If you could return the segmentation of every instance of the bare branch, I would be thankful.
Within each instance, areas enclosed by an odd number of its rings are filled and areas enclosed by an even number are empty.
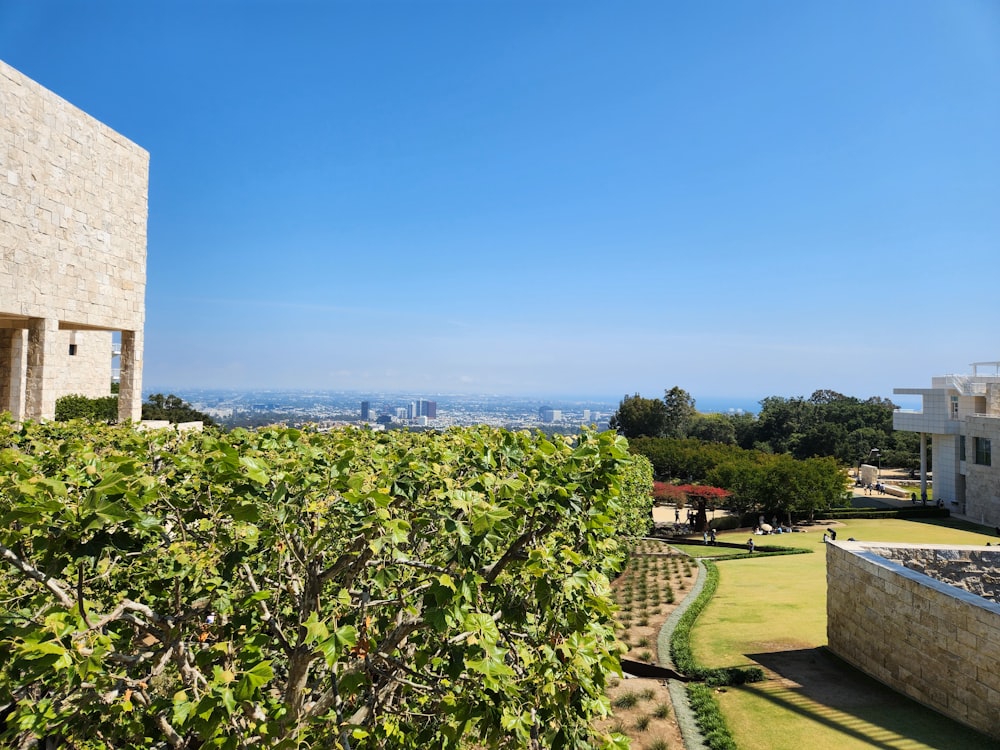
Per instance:
[[[363,566],[373,554],[364,535],[359,535],[347,550],[329,567],[320,573],[320,581],[325,582],[335,577],[350,567],[359,565]]]
[[[529,529],[510,545],[499,560],[488,566],[482,571],[486,579],[487,584],[492,584],[500,574],[510,563],[521,555],[525,546],[533,539],[538,536],[547,534],[551,529],[551,524],[546,524],[538,528]]]
[[[105,627],[109,623],[119,619],[125,619],[147,630],[149,625],[135,617],[127,616],[125,612],[138,612],[143,615],[149,620],[156,623],[161,623],[165,621],[161,616],[146,605],[127,599],[121,601],[116,608],[102,618],[95,624],[90,627],[90,630],[99,630]]]
[[[185,745],[184,740],[169,723],[163,714],[157,715],[157,723],[171,747],[176,748],[181,748]]]
[[[30,564],[4,545],[0,544],[0,555],[24,575],[29,578],[45,585],[59,600],[62,605],[68,609],[72,609],[75,605],[74,600],[67,591],[67,586],[60,581],[47,575]]]
[[[280,623],[272,615],[267,605],[266,601],[258,600],[257,604],[263,617],[264,621],[277,637],[282,647],[286,654],[290,655],[293,650],[281,627]],[[242,563],[241,568],[245,575],[252,590],[257,594],[261,591],[250,568],[246,563]]]
[[[86,611],[83,588],[84,580],[84,573],[82,563],[78,561],[77,570],[78,574],[77,587],[77,602],[79,609],[80,615],[87,628],[92,630],[93,628],[89,621]]]

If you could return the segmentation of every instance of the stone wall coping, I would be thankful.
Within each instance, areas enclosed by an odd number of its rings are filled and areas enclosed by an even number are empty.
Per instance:
[[[830,540],[828,543],[856,556],[877,567],[886,570],[934,591],[967,604],[1000,616],[1000,604],[989,600],[948,583],[940,581],[931,576],[918,572],[879,554],[878,549],[914,549],[940,551],[973,551],[990,553],[995,551],[1000,558],[1000,548],[982,545],[914,544],[891,542],[866,542],[834,541]]]

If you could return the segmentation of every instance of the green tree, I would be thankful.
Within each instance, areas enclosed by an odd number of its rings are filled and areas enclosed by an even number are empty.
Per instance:
[[[797,442],[807,423],[807,414],[810,408],[803,398],[787,398],[772,396],[761,401],[761,410],[758,416],[755,443],[765,443],[770,451],[777,453],[790,453]]]
[[[741,412],[739,413],[727,414],[726,417],[733,427],[735,443],[741,447],[748,449],[753,448],[756,441],[756,432],[757,418],[754,414],[747,412]]]
[[[174,424],[188,422],[201,421],[207,426],[214,425],[213,420],[207,415],[195,409],[191,405],[175,395],[151,394],[142,405],[142,420],[165,420]]]
[[[677,386],[665,390],[663,402],[666,408],[666,420],[662,435],[668,437],[682,438],[688,436],[688,429],[697,412],[695,405],[695,401],[687,391]]]
[[[92,398],[77,394],[73,394],[57,398],[54,416],[57,421],[67,421],[73,419],[81,419],[89,421],[99,421],[109,423],[118,422],[118,397],[113,395],[104,397]]]
[[[0,419],[0,595],[6,611],[0,621],[0,742],[6,746],[174,748],[574,748],[623,747],[623,741],[595,733],[592,719],[606,711],[605,680],[619,668],[608,576],[621,569],[626,544],[651,503],[648,469],[631,457],[621,437],[588,431],[570,440],[483,428],[433,433],[342,431],[325,434],[287,429],[179,434],[78,423],[16,424]]]
[[[624,396],[617,410],[612,416],[609,422],[610,428],[627,438],[644,437],[661,437],[666,425],[667,416],[667,408],[665,403],[658,399],[646,399],[637,393],[633,396]]]
[[[688,421],[686,432],[688,437],[708,442],[713,442],[731,445],[736,444],[736,428],[734,422],[725,415],[719,414],[706,414],[698,413]]]
[[[726,488],[731,493],[728,499],[727,507],[739,516],[755,512],[766,505],[768,501],[768,495],[764,480],[765,476],[764,467],[768,459],[762,454],[749,451],[721,463],[714,467],[707,476],[707,481],[712,485]]]
[[[885,459],[892,458],[891,465],[911,466],[919,462],[912,444],[894,433],[892,423],[894,406],[890,400],[873,397],[864,401],[829,390],[817,390],[808,399],[798,398],[769,397],[761,401],[761,412],[754,421],[735,423],[737,444],[745,448],[754,448],[773,453],[787,453],[797,458],[832,456],[847,465],[854,465],[874,447],[879,447]],[[894,451],[898,439],[905,448]]]

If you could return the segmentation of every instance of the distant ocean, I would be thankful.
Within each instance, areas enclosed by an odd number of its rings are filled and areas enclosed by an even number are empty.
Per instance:
[[[733,413],[742,412],[757,414],[760,410],[759,401],[763,398],[731,397],[695,397],[696,407],[699,412]]]

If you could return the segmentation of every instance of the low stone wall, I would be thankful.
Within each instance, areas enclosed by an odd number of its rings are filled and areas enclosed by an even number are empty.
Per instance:
[[[985,583],[1000,562],[1000,551],[987,547],[848,542],[830,542],[827,546],[827,629],[829,648],[841,658],[899,692],[939,712],[992,737],[1000,739],[1000,604],[926,574],[944,574],[953,580],[960,579],[963,567],[969,578]]]
[[[904,498],[909,498],[912,493],[910,491],[895,485],[884,485],[884,493],[897,497]]]

